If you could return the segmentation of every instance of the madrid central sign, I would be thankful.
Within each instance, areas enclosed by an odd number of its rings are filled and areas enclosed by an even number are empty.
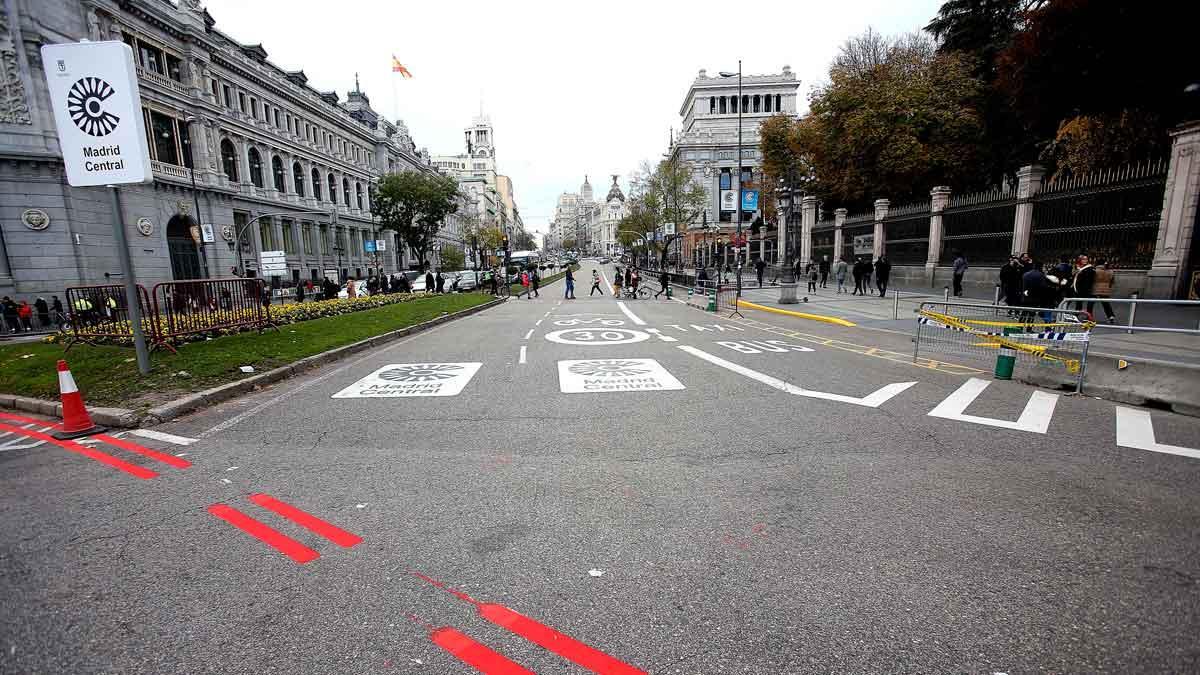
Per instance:
[[[92,186],[150,182],[153,178],[149,155],[132,48],[120,41],[45,44],[41,50],[50,98],[69,185]]]

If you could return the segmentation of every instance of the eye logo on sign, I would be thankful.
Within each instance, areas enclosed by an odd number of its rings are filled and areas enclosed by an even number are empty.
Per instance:
[[[107,82],[98,78],[88,77],[79,80],[72,86],[67,99],[67,109],[76,126],[82,131],[92,136],[99,137],[106,136],[116,128],[120,120],[118,116],[104,110],[103,102],[116,92]]]
[[[651,372],[650,370],[634,367],[641,365],[641,361],[602,360],[596,361],[579,362],[569,367],[569,372],[580,375],[596,377],[630,377]]]
[[[417,364],[408,365],[384,371],[378,374],[379,379],[396,382],[423,382],[450,379],[457,376],[462,367],[454,364]]]

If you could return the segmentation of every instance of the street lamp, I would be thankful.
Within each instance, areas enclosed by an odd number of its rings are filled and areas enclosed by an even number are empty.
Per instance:
[[[200,212],[200,207],[198,199],[198,190],[195,175],[195,171],[194,167],[196,159],[189,146],[189,154],[191,158],[189,169],[195,209],[197,226],[200,230],[200,238],[195,242],[200,254],[202,272],[205,278],[209,278],[208,262],[203,240],[203,228],[202,223],[203,219]],[[197,117],[189,115],[185,117],[184,123],[189,124],[196,121]],[[190,146],[190,133],[188,139],[184,142]],[[169,133],[163,133],[164,137],[169,137]]]
[[[736,160],[735,164],[736,182],[735,194],[737,202],[736,207],[737,218],[736,227],[737,239],[740,244],[742,236],[742,205],[741,182],[742,160],[742,116],[744,105],[742,93],[742,61],[738,59],[738,71],[734,73],[721,71],[719,75],[724,78],[730,78],[736,76],[738,80],[737,109],[738,113],[738,130]],[[737,300],[741,295],[741,277],[742,267],[741,256],[735,253],[737,265]]]

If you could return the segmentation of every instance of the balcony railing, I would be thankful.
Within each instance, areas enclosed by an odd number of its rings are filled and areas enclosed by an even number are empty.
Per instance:
[[[189,171],[186,167],[169,164],[152,159],[151,163],[153,172],[177,178],[184,179],[189,179]]]
[[[141,67],[136,67],[138,78],[157,85],[163,88],[170,89],[182,94],[188,94],[189,90],[187,86],[182,83],[165,76],[147,70]]]

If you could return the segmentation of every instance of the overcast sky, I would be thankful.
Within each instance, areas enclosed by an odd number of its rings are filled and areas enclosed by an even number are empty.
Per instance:
[[[803,99],[812,85],[822,80],[839,44],[870,26],[888,34],[920,28],[936,13],[940,0],[851,0],[777,3],[612,1],[605,3],[322,0],[208,0],[205,4],[220,30],[245,44],[262,43],[273,62],[286,69],[303,69],[314,87],[344,94],[353,88],[355,71],[374,108],[384,116],[403,118],[418,145],[438,155],[464,152],[462,131],[483,108],[495,128],[498,171],[513,178],[517,204],[528,229],[544,232],[559,193],[577,190],[587,173],[599,198],[606,194],[613,173],[624,179],[645,159],[656,159],[665,151],[670,128],[679,128],[681,102],[698,70],[734,70],[741,57],[744,73],[777,73],[786,63],[798,74]],[[413,73],[413,79],[402,80],[390,72],[392,53]]]

